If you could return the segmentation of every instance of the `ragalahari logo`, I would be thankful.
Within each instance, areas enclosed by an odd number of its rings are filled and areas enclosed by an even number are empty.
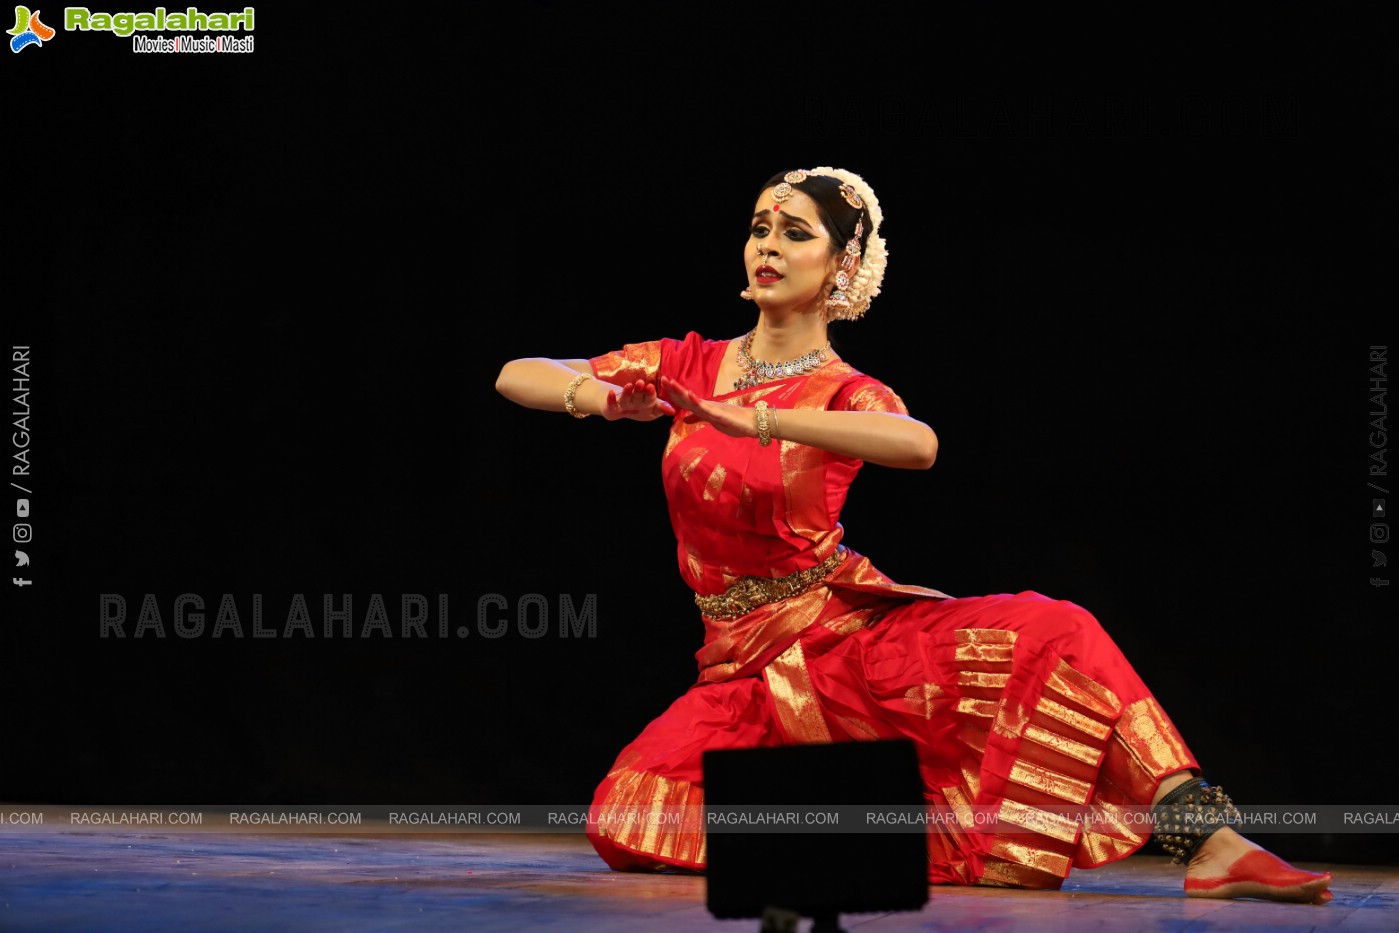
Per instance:
[[[8,33],[13,37],[10,42],[12,52],[17,53],[29,45],[41,45],[55,36],[57,32],[40,21],[40,11],[36,10],[31,14],[27,7],[20,6],[15,7],[16,24]]]

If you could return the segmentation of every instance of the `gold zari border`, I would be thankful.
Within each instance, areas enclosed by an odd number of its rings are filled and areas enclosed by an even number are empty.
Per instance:
[[[811,744],[831,743],[833,739],[814,692],[806,664],[801,642],[797,641],[765,669],[768,688],[781,726],[793,742]]]
[[[703,790],[687,782],[668,779],[660,775],[623,768],[596,814],[598,832],[619,846],[637,852],[699,865],[706,863],[707,841],[704,824]],[[666,818],[675,813],[684,813],[683,825],[674,826]]]

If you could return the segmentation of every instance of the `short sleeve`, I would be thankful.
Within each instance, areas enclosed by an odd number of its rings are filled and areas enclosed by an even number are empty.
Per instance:
[[[621,349],[589,359],[594,376],[602,381],[620,385],[640,379],[653,383],[659,380],[662,352],[662,342],[658,340],[624,345]]]
[[[663,338],[659,340],[624,345],[621,349],[589,359],[594,376],[602,381],[620,385],[640,379],[656,384],[664,376],[707,394],[710,389],[704,383],[714,353],[722,354],[727,342],[707,341],[697,332],[691,331],[683,339]]]
[[[860,411],[874,411],[908,415],[908,410],[901,398],[886,385],[871,377],[864,375],[845,383],[832,399],[829,410]]]

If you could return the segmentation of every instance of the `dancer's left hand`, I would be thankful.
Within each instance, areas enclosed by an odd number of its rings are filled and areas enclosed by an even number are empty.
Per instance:
[[[706,399],[683,387],[666,376],[661,376],[660,383],[662,395],[678,408],[691,412],[690,417],[707,423],[728,436],[739,437],[757,437],[756,420],[753,409],[721,403]]]

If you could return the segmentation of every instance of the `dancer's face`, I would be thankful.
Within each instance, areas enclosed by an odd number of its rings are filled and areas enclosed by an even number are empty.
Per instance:
[[[764,304],[801,305],[823,299],[832,286],[840,254],[833,250],[832,233],[822,224],[816,202],[798,189],[785,201],[779,204],[772,199],[773,188],[763,191],[755,206],[744,254],[750,289],[756,301]]]

